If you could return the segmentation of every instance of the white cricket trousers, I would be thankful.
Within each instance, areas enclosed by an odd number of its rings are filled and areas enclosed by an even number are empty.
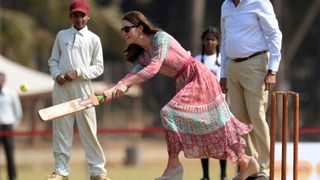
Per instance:
[[[79,132],[79,136],[83,146],[85,153],[86,160],[89,167],[89,172],[91,176],[94,176],[107,173],[105,166],[105,157],[102,149],[96,135],[97,131],[96,115],[94,107],[63,117],[59,119],[53,121],[53,153],[55,160],[55,172],[62,175],[67,176],[70,174],[71,170],[68,164],[72,152],[73,136],[73,131],[75,122]],[[62,87],[55,82],[54,89],[52,95],[53,100],[53,104],[57,104],[88,95],[93,94],[93,90],[90,81],[76,80],[75,81],[66,83]]]

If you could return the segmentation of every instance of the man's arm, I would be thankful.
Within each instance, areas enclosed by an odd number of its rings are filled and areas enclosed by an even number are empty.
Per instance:
[[[279,28],[278,22],[275,15],[273,7],[270,1],[258,1],[259,3],[259,7],[261,10],[259,14],[258,12],[259,20],[260,24],[263,32],[266,37],[267,43],[269,47],[270,53],[270,59],[268,69],[272,71],[273,72],[277,72],[280,64],[281,56],[282,35],[282,34]]]

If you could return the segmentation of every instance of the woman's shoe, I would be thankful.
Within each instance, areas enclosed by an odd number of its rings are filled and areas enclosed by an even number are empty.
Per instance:
[[[154,180],[182,180],[183,174],[183,167],[180,163],[178,166],[170,175],[164,176],[159,177]]]
[[[248,177],[252,175],[257,174],[259,171],[259,165],[256,159],[252,157],[250,157],[247,168],[246,169],[243,175],[240,178],[239,174],[232,179],[235,180],[244,180]]]

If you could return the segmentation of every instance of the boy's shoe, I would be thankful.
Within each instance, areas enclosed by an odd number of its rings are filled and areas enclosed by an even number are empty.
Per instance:
[[[54,173],[53,173],[47,177],[46,180],[68,180],[68,176],[64,176]]]
[[[92,176],[91,175],[90,180],[110,180],[107,176],[106,174],[100,174],[102,175]]]

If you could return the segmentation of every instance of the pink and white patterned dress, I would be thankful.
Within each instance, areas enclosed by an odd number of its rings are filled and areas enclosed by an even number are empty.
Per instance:
[[[159,31],[153,36],[149,49],[144,52],[135,63],[130,73],[124,79],[134,76],[143,80],[147,80],[159,73],[175,78],[176,82],[176,94],[160,111],[162,123],[166,130],[166,140],[169,155],[178,155],[180,151],[183,151],[186,158],[209,158],[224,159],[228,158],[234,161],[236,161],[240,155],[244,154],[245,142],[241,135],[249,133],[252,129],[251,126],[240,122],[232,115],[221,91],[219,83],[214,76],[203,64],[192,57],[190,52],[185,50],[172,36],[163,31]]]

